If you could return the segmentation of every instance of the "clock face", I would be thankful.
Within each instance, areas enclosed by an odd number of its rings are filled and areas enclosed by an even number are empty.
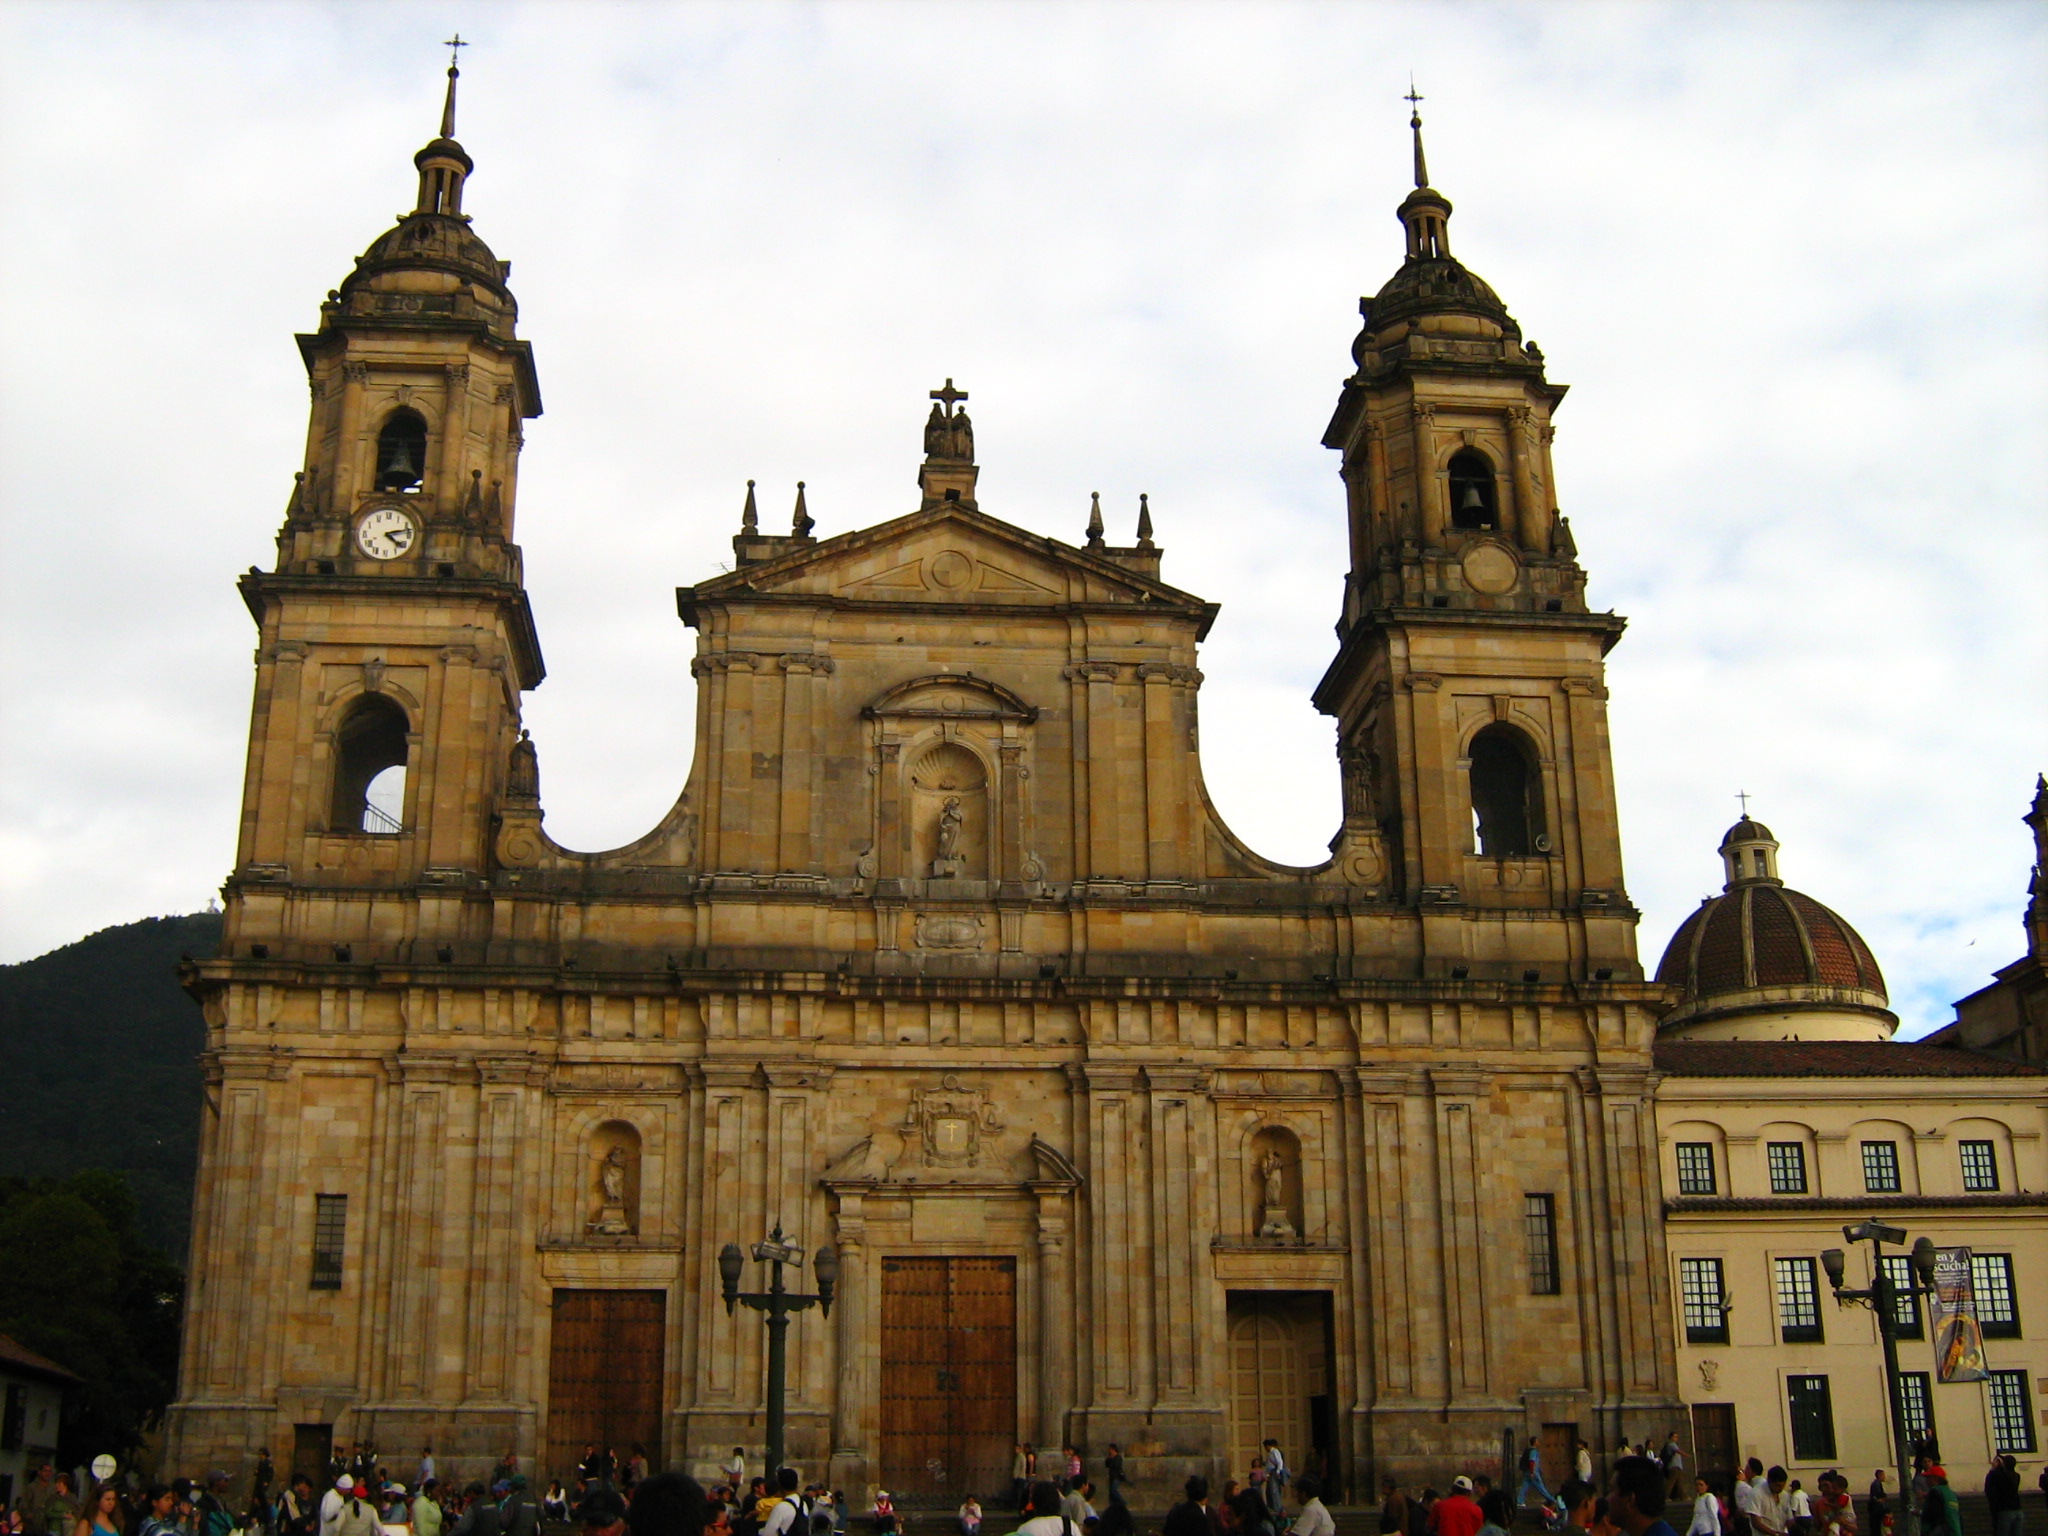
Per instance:
[[[367,512],[359,521],[356,532],[357,543],[364,554],[376,560],[391,560],[410,553],[414,548],[418,535],[418,526],[408,512],[396,507],[382,507]]]

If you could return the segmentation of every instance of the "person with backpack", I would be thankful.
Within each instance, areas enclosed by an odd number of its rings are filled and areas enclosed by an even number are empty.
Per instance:
[[[782,1466],[775,1473],[776,1499],[761,1524],[761,1536],[790,1536],[793,1530],[800,1536],[808,1536],[808,1512],[797,1497],[799,1474],[794,1467]]]

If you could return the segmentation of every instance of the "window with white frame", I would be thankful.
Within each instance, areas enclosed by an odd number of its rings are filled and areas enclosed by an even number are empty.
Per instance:
[[[1994,1142],[1987,1140],[1962,1140],[1959,1145],[1963,1186],[1966,1191],[1979,1192],[1994,1192],[2000,1188]]]
[[[1818,1303],[1818,1287],[1815,1260],[1811,1258],[1776,1258],[1774,1262],[1775,1285],[1780,1317],[1781,1338],[1784,1343],[1824,1342],[1824,1334]]]
[[[1901,1372],[1899,1377],[1901,1410],[1908,1442],[1934,1439],[1930,1374],[1925,1372]]]
[[[1915,1280],[1910,1255],[1884,1255],[1881,1260],[1886,1276],[1894,1288],[1893,1314],[1895,1338],[1918,1339],[1925,1337],[1918,1297],[1912,1292]]]
[[[1861,1147],[1866,1193],[1896,1193],[1901,1191],[1900,1168],[1897,1143],[1893,1141],[1862,1141]]]
[[[1675,1144],[1679,1194],[1684,1195],[1711,1195],[1717,1192],[1713,1143],[1682,1142]]]
[[[2020,1336],[2020,1325],[2017,1313],[2012,1258],[2007,1254],[1973,1253],[1971,1260],[1972,1284],[1978,1319],[1984,1338],[2016,1338]]]
[[[1728,1337],[1723,1268],[1720,1258],[1680,1258],[1681,1298],[1687,1344],[1727,1344]]]
[[[1804,1194],[1808,1192],[1806,1165],[1803,1145],[1798,1142],[1772,1142],[1767,1144],[1767,1159],[1771,1194]]]
[[[1994,1450],[2003,1453],[2032,1455],[2036,1448],[2026,1373],[2022,1370],[1998,1370],[1988,1373],[1987,1388],[1992,1421]]]

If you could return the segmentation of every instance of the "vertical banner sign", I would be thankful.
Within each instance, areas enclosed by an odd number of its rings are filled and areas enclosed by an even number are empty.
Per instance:
[[[1933,1293],[1929,1298],[1937,1380],[1944,1383],[1967,1383],[1986,1380],[1987,1372],[1982,1334],[1976,1314],[1972,1281],[1971,1250],[1966,1247],[1937,1248]]]

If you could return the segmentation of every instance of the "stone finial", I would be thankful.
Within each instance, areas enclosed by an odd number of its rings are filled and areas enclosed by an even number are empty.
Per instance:
[[[815,523],[806,509],[805,482],[799,481],[797,485],[797,496],[793,515],[792,532],[796,538],[809,538]]]
[[[1104,525],[1098,492],[1091,492],[1091,509],[1086,531],[1086,547],[1092,550],[1104,549]]]
[[[755,494],[755,481],[750,478],[747,482],[747,490],[742,515],[742,535],[752,535],[758,531],[758,513]]]
[[[1147,494],[1140,493],[1140,508],[1137,526],[1137,549],[1149,550],[1154,548],[1152,519],[1149,509],[1149,499]]]

